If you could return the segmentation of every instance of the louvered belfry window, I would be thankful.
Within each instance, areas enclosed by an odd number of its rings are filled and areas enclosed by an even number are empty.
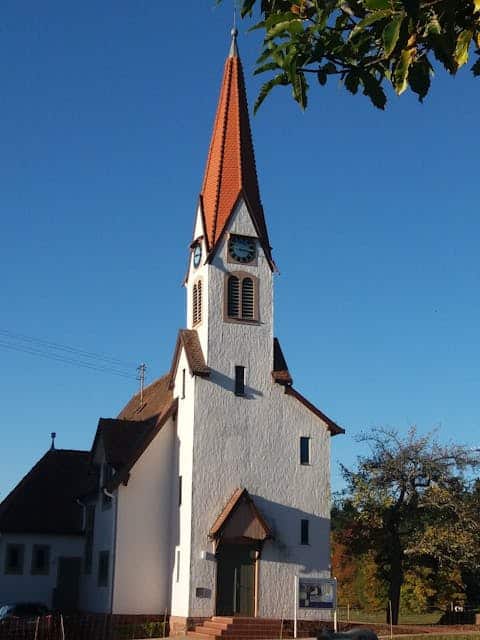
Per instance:
[[[198,280],[193,286],[192,314],[192,318],[193,326],[201,322],[202,314],[202,281]]]
[[[240,320],[257,320],[256,282],[256,278],[246,275],[230,275],[227,280],[227,317]]]
[[[254,287],[252,278],[247,277],[242,280],[242,317],[245,319],[254,319]]]
[[[228,316],[234,318],[238,318],[240,315],[240,282],[238,277],[234,276],[230,276],[228,279]]]

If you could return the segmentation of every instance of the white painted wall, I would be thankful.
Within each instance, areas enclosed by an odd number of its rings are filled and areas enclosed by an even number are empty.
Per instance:
[[[174,560],[171,584],[171,614],[175,616],[188,616],[190,607],[190,563],[191,541],[192,499],[193,437],[193,428],[195,404],[195,392],[196,378],[190,375],[188,364],[184,351],[182,350],[175,379],[174,396],[178,398],[177,429],[173,454],[177,464],[177,468],[174,477],[182,476],[182,505],[178,506],[178,492],[174,489],[172,493],[172,551]],[[182,397],[182,373],[185,369],[185,397]]]
[[[275,541],[266,543],[260,564],[259,579],[259,615],[269,617],[289,616],[291,612],[293,576],[300,572],[329,576],[330,452],[330,434],[320,420],[273,382],[271,375],[273,360],[273,290],[271,269],[260,247],[257,266],[231,264],[226,259],[226,238],[211,265],[203,267],[208,284],[208,316],[204,322],[202,347],[207,339],[208,364],[212,370],[210,379],[196,379],[193,446],[191,574],[189,616],[209,616],[214,613],[216,564],[213,559],[201,559],[202,551],[212,550],[207,534],[214,521],[236,488],[240,486],[246,487],[275,531]],[[248,271],[260,279],[260,321],[258,325],[225,322],[223,315],[225,272],[236,270]],[[256,236],[247,208],[241,203],[231,221],[229,232]],[[236,397],[234,391],[234,365],[246,366],[246,397]],[[311,437],[311,466],[302,466],[299,462],[299,436]],[[300,521],[303,517],[310,520],[310,546],[300,546]],[[194,594],[197,587],[211,588],[212,599],[197,599]],[[299,613],[303,617],[319,618],[319,611]]]
[[[198,333],[205,359],[208,357],[208,321],[209,295],[209,275],[210,267],[205,263],[206,255],[206,246],[205,233],[203,227],[202,217],[200,208],[198,208],[196,215],[193,240],[195,240],[201,236],[202,256],[200,264],[196,269],[193,265],[193,254],[191,255],[189,264],[188,277],[186,283],[186,322],[185,326],[190,329],[195,328]],[[194,283],[200,278],[202,281],[202,321],[193,327],[192,318],[192,292]]]
[[[62,536],[15,534],[1,534],[0,539],[0,603],[7,602],[31,601],[43,603],[49,607],[53,606],[52,601],[53,590],[56,586],[57,582],[58,561],[60,557],[82,557],[84,542],[82,536]],[[23,575],[18,575],[5,574],[5,559],[7,544],[21,544],[25,546]],[[50,545],[50,563],[48,575],[32,575],[31,570],[33,545]]]
[[[157,614],[170,609],[170,580],[173,569],[173,556],[171,548],[172,514],[172,495],[176,486],[176,464],[173,456],[176,434],[176,424],[172,417],[167,421],[132,469],[127,487],[120,485],[118,492],[118,510],[116,548],[117,556],[115,566],[113,608],[113,613],[134,614]]]

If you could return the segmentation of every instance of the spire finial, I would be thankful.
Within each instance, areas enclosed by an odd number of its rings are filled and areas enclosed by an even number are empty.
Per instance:
[[[51,446],[50,450],[55,450],[55,444],[56,432],[52,432],[51,435]]]
[[[238,57],[238,51],[236,39],[237,39],[238,31],[236,24],[237,20],[237,11],[235,2],[234,1],[233,16],[233,26],[231,31],[232,40],[229,55],[229,57]]]

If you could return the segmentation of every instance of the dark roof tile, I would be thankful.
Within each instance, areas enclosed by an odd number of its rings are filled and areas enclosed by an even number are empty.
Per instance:
[[[91,472],[89,452],[72,450],[54,450],[47,452],[4,500],[0,505],[0,532],[5,533],[80,534],[82,529],[82,507],[75,501],[79,496],[90,492],[97,481],[96,473]]]

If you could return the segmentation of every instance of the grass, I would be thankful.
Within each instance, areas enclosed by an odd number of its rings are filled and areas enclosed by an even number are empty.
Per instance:
[[[424,613],[409,613],[411,612],[400,613],[399,620],[399,625],[430,625],[437,624],[441,616],[441,612],[436,611]],[[376,624],[386,624],[386,615],[384,611],[372,612],[366,612],[362,610],[354,609],[350,609],[350,614],[349,616],[350,622],[362,622]],[[338,609],[338,620],[341,622],[347,622],[347,612],[346,608],[342,607]]]

